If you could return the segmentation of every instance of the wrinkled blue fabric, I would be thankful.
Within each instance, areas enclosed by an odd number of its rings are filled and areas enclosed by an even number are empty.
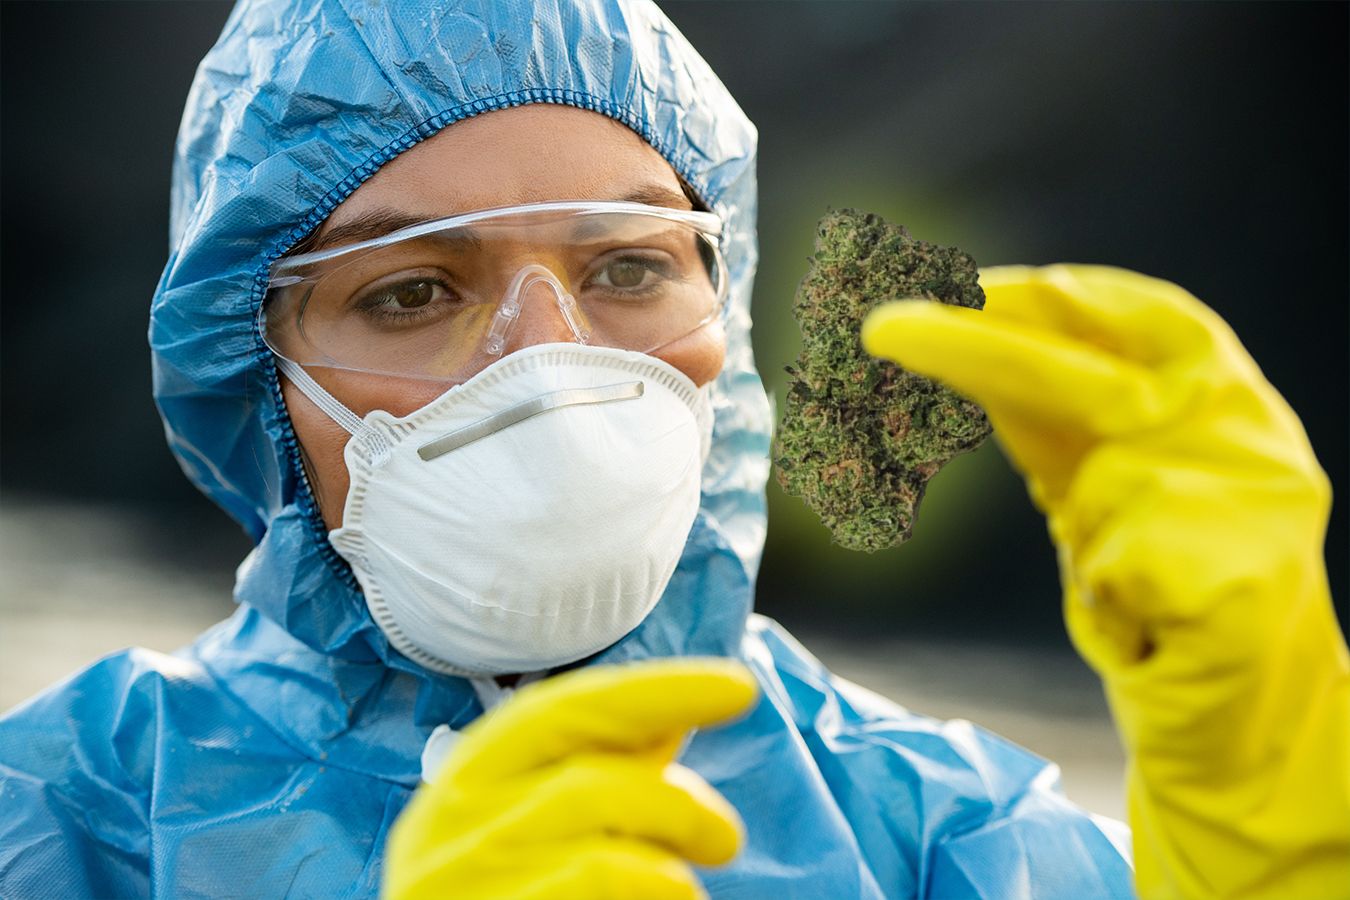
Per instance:
[[[726,368],[714,384],[715,430],[698,519],[667,592],[643,624],[593,662],[692,654],[737,655],[753,666],[765,693],[754,713],[733,727],[698,734],[682,757],[737,806],[747,824],[747,844],[732,865],[700,872],[712,897],[1083,897],[1132,895],[1130,866],[1094,820],[1062,797],[1055,767],[965,722],[933,722],[832,676],[776,625],[749,612],[765,524],[769,414],[749,348],[749,299],[755,263],[755,131],[715,76],[654,6],[552,2],[384,2],[380,0],[280,0],[238,5],[197,74],[179,135],[173,186],[171,256],[154,296],[150,329],[155,390],[170,444],[190,479],[246,527],[257,546],[238,571],[236,615],[172,656],[134,649],[110,656],[16,708],[0,724],[0,897],[371,897],[377,894],[385,835],[419,780],[421,750],[436,725],[464,726],[483,711],[467,682],[426,672],[393,650],[371,620],[349,568],[333,553],[304,481],[274,368],[255,324],[270,263],[316,226],[385,161],[458,119],[514,105],[551,101],[596,110],[630,126],[658,150],[727,224],[725,250],[731,274]]]

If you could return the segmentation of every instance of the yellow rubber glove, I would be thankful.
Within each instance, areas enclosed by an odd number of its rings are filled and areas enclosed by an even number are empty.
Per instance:
[[[753,675],[741,663],[719,658],[681,658],[582,669],[532,684],[466,729],[433,783],[420,787],[392,829],[386,848],[383,892],[389,898],[693,898],[706,896],[689,863],[716,866],[734,857],[744,828],[734,808],[696,773],[671,761],[689,729],[735,716],[754,702],[758,689]]]
[[[1130,761],[1126,775],[1141,897],[1345,897],[1350,894],[1350,691],[1346,649],[1331,606],[1322,553],[1331,492],[1299,422],[1218,315],[1176,285],[1116,268],[1067,266],[990,268],[980,273],[988,303],[982,312],[911,300],[878,308],[861,331],[866,350],[946,383],[983,404],[1005,450],[1025,476],[1059,551],[1067,623],[1076,647],[1101,675]]]

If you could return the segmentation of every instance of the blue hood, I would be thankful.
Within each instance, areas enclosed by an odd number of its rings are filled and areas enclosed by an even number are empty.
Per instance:
[[[324,221],[334,208],[391,158],[456,121],[490,110],[544,101],[602,112],[632,128],[665,157],[724,222],[731,291],[725,313],[727,364],[712,388],[716,417],[712,452],[704,472],[701,509],[679,568],[661,601],[640,627],[603,656],[610,661],[649,655],[736,653],[750,608],[765,528],[764,493],[770,423],[767,402],[751,356],[749,304],[755,264],[755,131],[716,76],[661,13],[651,4],[478,3],[291,0],[279,3],[241,3],[193,83],[177,143],[172,192],[171,257],[154,297],[150,331],[156,396],[171,447],[191,480],[242,524],[258,546],[240,569],[235,597],[315,651],[350,662],[381,662],[420,677],[433,677],[391,648],[371,618],[349,568],[333,551],[300,467],[294,434],[280,397],[277,373],[256,323],[271,263]]]

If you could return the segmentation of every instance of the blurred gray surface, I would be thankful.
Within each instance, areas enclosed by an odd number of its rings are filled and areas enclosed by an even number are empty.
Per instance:
[[[218,527],[164,521],[152,511],[6,497],[0,500],[0,710],[5,710],[105,654],[133,645],[169,652],[191,641],[199,632],[232,613],[231,573],[217,552],[203,552],[195,538],[218,540]],[[1123,757],[1095,676],[1077,658],[1055,651],[987,644],[890,639],[868,643],[815,632],[796,636],[833,671],[915,711],[943,719],[966,718],[1059,763],[1069,797],[1093,812],[1124,819]],[[246,541],[231,544],[242,555]]]
[[[233,613],[230,570],[217,564],[203,564],[175,550],[147,513],[112,506],[38,502],[7,497],[0,499],[0,710],[9,708],[44,687],[108,653],[133,645],[169,652],[191,641],[198,633]]]

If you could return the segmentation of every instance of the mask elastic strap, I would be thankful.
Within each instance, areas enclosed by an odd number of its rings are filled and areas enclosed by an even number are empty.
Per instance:
[[[384,434],[363,421],[321,386],[298,363],[274,354],[277,367],[288,379],[337,424],[354,436],[363,440],[371,456],[371,465],[380,466],[390,458],[391,449]]]

